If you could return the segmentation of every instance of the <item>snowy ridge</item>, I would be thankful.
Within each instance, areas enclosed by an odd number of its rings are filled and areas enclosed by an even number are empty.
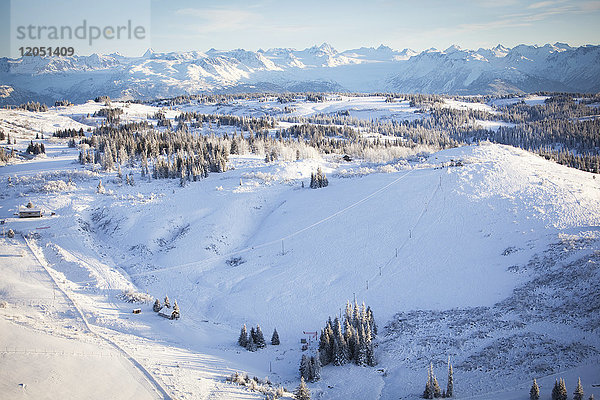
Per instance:
[[[80,56],[53,58],[25,57],[18,59],[0,58],[0,77],[5,85],[0,100],[1,104],[13,104],[25,98],[49,101],[67,99],[78,102],[101,95],[109,95],[114,98],[148,99],[217,90],[222,91],[244,89],[277,91],[298,90],[323,90],[323,84],[340,91],[389,91],[414,93],[487,94],[544,91],[566,91],[595,92],[600,90],[600,46],[572,47],[562,43],[549,44],[541,46],[518,45],[511,49],[499,45],[491,49],[470,50],[452,46],[443,51],[430,49],[418,53],[408,49],[397,51],[383,45],[376,48],[362,48],[340,52],[327,43],[302,50],[279,48],[254,52],[241,49],[226,51],[212,49],[204,53],[198,51],[158,53],[150,49],[141,57],[125,57],[119,54]]]

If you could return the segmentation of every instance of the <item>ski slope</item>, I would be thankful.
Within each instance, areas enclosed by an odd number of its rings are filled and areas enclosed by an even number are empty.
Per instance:
[[[565,376],[570,391],[581,374],[587,394],[600,395],[596,385],[600,362],[599,318],[592,310],[599,306],[597,289],[600,231],[600,180],[592,174],[567,168],[512,147],[487,144],[445,150],[392,168],[374,168],[367,174],[360,160],[342,164],[332,158],[268,163],[255,156],[231,156],[233,169],[181,188],[177,180],[144,181],[135,170],[136,186],[126,186],[114,174],[89,170],[76,163],[77,150],[68,148],[64,141],[46,141],[47,156],[0,167],[0,216],[18,237],[1,241],[0,267],[4,270],[0,298],[8,303],[0,312],[3,336],[11,339],[6,347],[38,352],[41,346],[17,345],[17,335],[37,340],[55,355],[51,364],[28,366],[6,349],[5,365],[20,364],[19,370],[4,377],[0,393],[19,393],[19,383],[26,382],[29,398],[35,398],[44,386],[33,379],[40,371],[64,371],[51,390],[58,396],[154,398],[160,386],[173,398],[261,398],[258,394],[224,382],[234,370],[265,377],[292,390],[297,384],[303,331],[319,331],[328,317],[338,315],[348,299],[367,303],[373,310],[380,329],[377,368],[325,366],[321,381],[308,385],[316,398],[413,399],[422,393],[428,363],[433,362],[441,384],[445,383],[444,366],[449,355],[455,367],[456,398],[523,398],[533,377],[541,378],[542,392],[547,394],[555,376]],[[133,305],[118,299],[122,290],[137,290],[162,299],[166,295],[180,304],[182,320],[166,321],[151,311],[151,304]],[[67,367],[106,371],[109,382],[133,382],[123,394],[89,384],[85,393],[68,391],[74,380]],[[276,327],[283,343],[251,354],[235,345],[241,324],[260,325],[268,340]],[[37,220],[18,220],[12,213],[29,200],[56,215]],[[319,165],[328,175],[330,186],[317,190],[307,189],[310,175]],[[37,264],[20,235],[32,234],[31,245],[40,254]],[[95,352],[109,356],[90,357],[84,367],[77,355]],[[18,278],[35,270],[30,287]],[[56,283],[65,293],[53,304]],[[56,280],[54,285],[41,266],[45,264]],[[107,192],[95,193],[100,178]],[[27,263],[14,258],[25,250]],[[462,166],[449,167],[450,160],[461,160]],[[142,314],[130,313],[141,306]]]

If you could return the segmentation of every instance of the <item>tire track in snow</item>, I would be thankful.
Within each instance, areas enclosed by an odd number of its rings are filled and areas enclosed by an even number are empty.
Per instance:
[[[47,264],[38,254],[28,239],[24,235],[23,237],[24,241],[33,255],[40,265],[45,270],[56,287],[71,304],[82,320],[86,328],[91,334],[104,341],[114,348],[138,370],[155,391],[155,395],[159,395],[158,397],[168,400],[172,400],[172,397],[141,363],[140,363],[123,348],[109,337],[96,331],[88,321],[83,312],[76,302],[58,282],[51,273]]]

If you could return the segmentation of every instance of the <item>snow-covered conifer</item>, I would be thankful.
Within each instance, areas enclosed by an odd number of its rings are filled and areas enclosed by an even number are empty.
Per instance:
[[[314,357],[311,357],[312,375],[312,381],[319,381],[321,377],[321,364],[319,355]]]
[[[440,398],[441,396],[441,389],[438,383],[437,378],[433,374],[432,384],[434,396],[434,398]]]
[[[180,317],[180,311],[176,300],[174,300],[173,310],[171,315],[171,319],[179,319]]]
[[[300,365],[299,370],[301,378],[305,380],[305,381],[309,381],[311,380],[310,367],[310,362],[308,358],[304,353],[302,356]]]
[[[448,376],[447,387],[445,393],[445,397],[453,397],[453,370],[452,363],[451,365],[449,361],[448,363]],[[535,384],[535,379],[534,382]]]
[[[253,352],[257,351],[257,347],[253,337],[254,336],[250,335],[249,338],[246,348],[250,351]]]
[[[358,345],[355,359],[355,363],[360,366],[364,366],[367,365],[367,346],[365,341],[361,340]]]
[[[272,345],[279,345],[280,343],[280,341],[278,333],[276,329],[274,329],[274,331],[272,335],[271,342]]]
[[[367,360],[367,365],[372,367],[376,365],[377,363],[375,358],[373,346],[373,342],[368,342],[367,344],[366,342]]]
[[[559,395],[560,390],[559,388],[559,384],[558,380],[555,379],[555,383],[553,387],[552,392],[551,399],[554,400],[559,400]]]
[[[584,391],[581,382],[580,378],[579,377],[578,381],[574,394],[573,400],[584,400]]]
[[[339,366],[346,364],[346,360],[343,349],[342,349],[338,339],[334,337],[334,344],[333,348],[332,361],[334,365]]]
[[[241,331],[238,340],[238,345],[244,347],[246,347],[248,343],[248,336],[247,329],[245,324],[243,324],[241,328]]]
[[[423,393],[423,398],[428,399],[433,399],[432,375],[431,369],[432,368],[428,367],[427,375],[427,379],[425,389]]]
[[[328,332],[328,328],[321,331],[319,345],[319,354],[322,365],[326,365],[330,363],[331,359],[331,352],[330,341]]]
[[[299,385],[294,394],[296,400],[310,400],[310,392],[306,385],[305,381],[303,377],[301,377],[301,381]]]
[[[256,336],[256,337],[255,341],[258,348],[265,348],[266,346],[266,341],[265,341],[263,333],[259,325],[258,324],[255,332]]]

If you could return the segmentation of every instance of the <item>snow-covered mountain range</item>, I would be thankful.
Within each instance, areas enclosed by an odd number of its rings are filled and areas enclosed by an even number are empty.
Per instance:
[[[18,59],[0,58],[0,104],[18,103],[27,100],[51,101],[65,99],[77,102],[105,94],[114,98],[144,99],[214,91],[356,91],[366,92],[387,91],[414,93],[482,94],[514,93],[542,91],[600,92],[600,46],[591,45],[572,47],[563,43],[547,44],[543,46],[521,45],[511,48],[500,45],[490,49],[471,50],[453,46],[443,50],[429,49],[419,53],[409,49],[398,51],[385,46],[338,51],[328,43],[302,50],[287,48],[251,51],[241,49],[226,51],[212,49],[208,51],[157,53],[150,49],[142,57],[126,57],[119,54],[80,56],[52,58],[24,57]]]

